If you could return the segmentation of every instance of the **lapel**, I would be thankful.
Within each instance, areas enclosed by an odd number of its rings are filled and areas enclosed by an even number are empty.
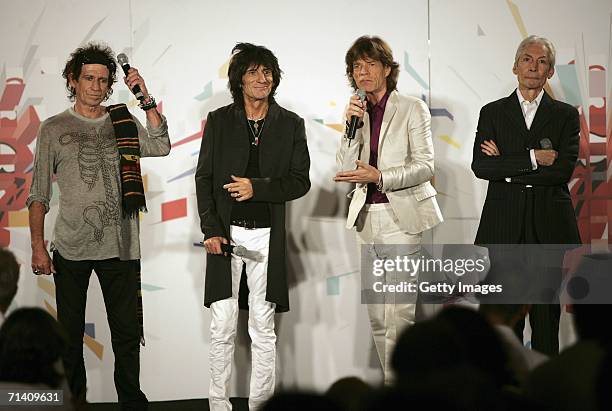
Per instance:
[[[530,129],[530,133],[532,137],[539,139],[546,137],[540,133],[541,129],[549,122],[554,112],[553,108],[554,106],[554,101],[545,91],[543,95]],[[539,141],[537,141],[535,146],[539,147]]]
[[[249,154],[249,141],[247,137],[250,132],[247,125],[245,111],[243,106],[233,103],[232,120],[228,126],[231,131],[228,135],[228,141],[226,143],[235,153],[236,164],[244,165],[245,169],[248,162]]]
[[[272,145],[275,138],[278,125],[280,110],[279,106],[275,101],[271,99],[265,121],[264,127],[262,130],[262,139],[260,145],[260,152],[263,146],[264,148],[266,143],[270,144],[272,139]],[[268,149],[271,146],[267,146]]]
[[[381,149],[385,139],[390,123],[394,116],[397,111],[398,105],[398,92],[395,90],[390,93],[386,104],[382,122],[381,127],[378,146],[378,157],[380,158]]]
[[[507,97],[504,104],[505,108],[504,112],[510,120],[514,123],[515,127],[519,130],[525,140],[527,140],[529,136],[529,131],[525,123],[525,119],[521,108],[517,94],[517,90],[515,89],[512,94]]]
[[[277,148],[279,148],[277,131],[280,111],[279,107],[271,97],[264,126],[261,132],[261,140],[259,146],[259,164],[260,172],[264,172],[266,164],[268,166],[274,163],[273,158]]]

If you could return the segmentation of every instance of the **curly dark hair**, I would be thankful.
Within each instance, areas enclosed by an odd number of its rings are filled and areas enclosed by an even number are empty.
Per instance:
[[[70,79],[78,80],[80,76],[83,64],[101,64],[107,67],[109,72],[108,83],[108,89],[103,101],[105,101],[113,94],[112,86],[116,81],[116,73],[117,65],[114,53],[111,48],[105,45],[97,43],[88,43],[72,52],[63,70],[62,75],[66,82],[66,88],[68,92],[68,97],[70,101],[75,101],[76,90],[70,84]]]
[[[228,87],[232,95],[234,102],[241,105],[244,103],[242,89],[242,78],[248,69],[254,65],[258,67],[261,66],[272,71],[273,83],[269,98],[272,100],[281,79],[282,71],[279,66],[276,56],[268,48],[248,43],[238,43],[232,50],[232,56],[229,64],[228,73]]]
[[[56,389],[61,383],[63,376],[55,369],[54,364],[59,361],[66,347],[66,337],[59,323],[47,312],[39,308],[22,308],[14,311],[8,316],[0,329],[0,381],[6,381],[28,383],[41,383]]]
[[[391,71],[386,80],[387,91],[396,90],[399,73],[399,63],[394,61],[392,51],[388,44],[383,40],[376,36],[360,36],[347,51],[345,58],[346,68],[346,74],[350,84],[356,91],[357,87],[353,75],[353,65],[355,61],[361,58],[367,58],[381,62],[384,67],[390,67]]]

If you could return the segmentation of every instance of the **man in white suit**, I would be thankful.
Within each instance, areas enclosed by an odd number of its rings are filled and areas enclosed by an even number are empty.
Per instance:
[[[434,159],[429,110],[425,103],[417,98],[400,95],[396,88],[400,65],[394,61],[390,47],[381,38],[364,36],[357,39],[348,51],[345,58],[347,76],[353,88],[365,91],[367,101],[362,101],[356,96],[352,96],[346,113],[347,133],[341,142],[337,155],[338,172],[333,180],[340,182],[356,183],[356,187],[349,195],[351,199],[346,228],[356,227],[358,243],[376,246],[381,244],[412,245],[412,252],[418,251],[423,232],[440,223],[443,219],[435,198],[436,192],[430,181],[434,174]],[[415,322],[416,302],[396,302],[396,297],[387,292],[383,304],[368,304],[368,311],[375,344],[387,385],[391,380],[390,360],[395,343],[401,331]],[[353,142],[348,137],[348,125],[352,116],[358,116],[360,123]],[[395,283],[399,280],[394,272],[386,272],[384,280],[388,283]]]

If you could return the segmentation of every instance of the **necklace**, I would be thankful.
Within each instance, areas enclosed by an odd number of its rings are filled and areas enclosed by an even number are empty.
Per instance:
[[[264,117],[257,120],[247,119],[247,122],[254,139],[251,143],[252,145],[257,146],[259,145],[259,138],[260,136],[265,123],[265,117]]]

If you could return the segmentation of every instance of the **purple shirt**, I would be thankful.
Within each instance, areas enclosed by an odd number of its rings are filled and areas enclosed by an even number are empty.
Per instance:
[[[379,102],[373,107],[368,100],[367,109],[370,121],[370,149],[369,164],[377,169],[378,152],[380,133],[386,105],[390,92],[387,92]],[[380,203],[389,203],[387,196],[383,192],[378,191],[376,183],[368,183],[366,202],[367,204]]]

